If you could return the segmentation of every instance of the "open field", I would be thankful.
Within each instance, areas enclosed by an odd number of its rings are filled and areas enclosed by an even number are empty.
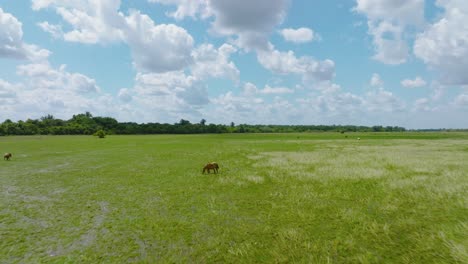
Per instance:
[[[0,137],[0,152],[13,152],[12,161],[0,161],[0,263],[175,263],[184,262],[207,263],[215,262],[242,263],[468,263],[468,133],[348,133],[311,133],[307,134],[259,134],[112,136],[100,139],[90,136],[54,136]],[[216,160],[221,168],[219,174],[201,174],[203,164]]]

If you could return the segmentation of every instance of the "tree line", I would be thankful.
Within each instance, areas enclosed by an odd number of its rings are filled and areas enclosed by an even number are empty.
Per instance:
[[[107,134],[118,134],[122,135],[133,134],[190,134],[213,133],[278,133],[301,132],[312,132],[316,131],[331,132],[395,132],[406,131],[406,128],[395,126],[373,126],[335,125],[257,125],[241,124],[237,125],[232,122],[228,125],[220,124],[207,124],[204,118],[198,123],[191,123],[190,121],[182,119],[178,122],[173,124],[163,123],[149,123],[119,122],[115,119],[111,117],[105,117],[93,116],[90,112],[74,115],[71,119],[67,120],[58,119],[51,115],[44,116],[39,119],[30,119],[14,122],[9,119],[0,124],[0,136],[13,135],[91,135],[102,129]]]

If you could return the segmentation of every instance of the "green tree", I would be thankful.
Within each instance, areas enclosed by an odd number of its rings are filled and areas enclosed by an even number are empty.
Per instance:
[[[98,136],[100,138],[105,138],[106,134],[104,130],[101,129],[97,131],[94,133],[94,136]]]

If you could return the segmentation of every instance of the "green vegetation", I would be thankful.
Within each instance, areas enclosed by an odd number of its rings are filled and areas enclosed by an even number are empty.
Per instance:
[[[346,125],[348,126],[334,125],[251,125],[243,124],[236,126],[233,121],[229,126],[220,124],[206,124],[206,120],[202,119],[200,123],[192,124],[187,120],[181,119],[178,123],[172,124],[149,123],[143,124],[139,124],[131,122],[120,123],[112,117],[93,117],[91,113],[87,112],[83,114],[74,115],[71,119],[66,121],[54,118],[52,115],[43,116],[40,120],[30,120],[14,122],[8,119],[0,124],[0,136],[7,135],[91,135],[100,130],[108,134],[119,134],[123,135],[138,134],[190,134],[213,133],[280,133],[323,131],[348,132],[398,132],[405,131],[405,128],[394,126],[375,126],[371,127]]]
[[[105,138],[106,134],[104,130],[100,129],[94,133],[94,136],[96,136],[100,138]]]
[[[219,263],[467,263],[468,229],[468,133],[336,133],[112,136],[101,141],[89,136],[46,136],[0,137],[0,152],[13,152],[13,159],[0,163],[0,255],[3,263]],[[216,160],[220,166],[220,174],[201,174],[203,165]]]

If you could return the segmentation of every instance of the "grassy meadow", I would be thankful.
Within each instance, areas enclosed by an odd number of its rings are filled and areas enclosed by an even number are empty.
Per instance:
[[[0,162],[0,263],[350,263],[468,263],[468,133],[345,133],[174,135],[129,136],[108,136],[102,140],[91,136],[44,136],[0,137],[0,153],[13,152],[12,160]],[[220,166],[219,174],[202,174],[203,164],[216,160]]]

